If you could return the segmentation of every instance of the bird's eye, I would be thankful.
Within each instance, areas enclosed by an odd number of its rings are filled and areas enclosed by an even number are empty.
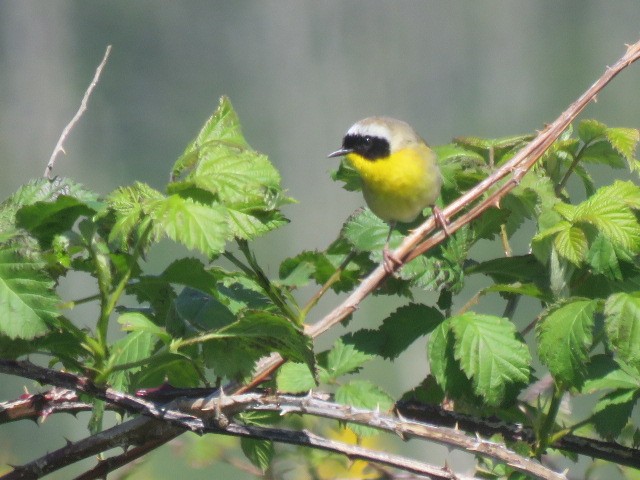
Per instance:
[[[372,137],[368,135],[364,137],[364,141],[366,145],[370,145],[372,142]]]

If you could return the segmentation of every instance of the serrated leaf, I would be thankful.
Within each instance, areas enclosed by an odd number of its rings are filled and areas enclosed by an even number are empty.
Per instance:
[[[312,372],[315,368],[315,358],[313,353],[311,339],[307,336],[296,326],[287,319],[279,315],[258,311],[249,311],[236,322],[204,335],[199,342],[204,342],[213,345],[220,341],[224,340],[224,348],[216,348],[217,352],[228,352],[233,349],[238,348],[255,353],[258,357],[274,352],[278,352],[286,359],[305,363]],[[234,340],[230,344],[229,340]]]
[[[602,123],[592,119],[587,119],[580,122],[578,126],[577,132],[579,137],[585,144],[605,135],[607,129],[606,125]]]
[[[16,214],[17,225],[27,230],[34,236],[39,239],[44,248],[49,247],[55,235],[70,230],[80,216],[88,216],[92,215],[96,212],[95,208],[75,198],[64,195],[60,195],[54,201],[46,202],[37,202],[33,204],[22,207]]]
[[[233,338],[222,338],[215,341],[206,342],[202,344],[202,349],[205,365],[212,370],[217,377],[230,379],[239,381],[249,376],[253,370],[257,361],[268,352],[255,348],[247,343]]]
[[[573,222],[577,223],[582,222],[592,225],[603,235],[608,239],[628,249],[637,250],[640,244],[640,226],[634,214],[616,194],[611,188],[601,188],[591,197],[577,206]]]
[[[510,284],[517,282],[522,284],[533,283],[539,288],[544,291],[548,291],[548,274],[544,266],[532,255],[516,255],[509,257],[501,257],[465,267],[465,274],[467,275],[480,273],[489,276],[495,283]]]
[[[217,279],[210,271],[206,269],[203,263],[198,259],[185,257],[172,262],[160,275],[166,282],[188,286],[210,294],[214,290]]]
[[[537,324],[537,331],[540,359],[549,369],[556,381],[569,388],[581,388],[586,374],[586,367],[589,359],[588,354],[593,341],[594,315],[598,306],[598,300],[574,299],[545,313]]]
[[[374,358],[373,354],[362,351],[352,344],[343,342],[343,339],[338,339],[334,344],[332,348],[327,354],[326,367],[326,373],[330,379],[335,379],[343,375],[357,372],[364,363]]]
[[[241,440],[241,449],[249,461],[264,472],[268,469],[271,462],[274,456],[275,452],[274,446],[272,441],[242,437]]]
[[[157,340],[155,336],[146,331],[134,331],[111,345],[111,355],[107,363],[113,367],[138,362],[145,359],[150,355]],[[110,376],[109,382],[115,390],[127,391],[129,386],[128,374],[139,371],[143,366],[137,366],[117,371]]]
[[[201,146],[198,150],[198,163],[195,169],[187,175],[183,182],[214,194],[221,203],[228,206],[233,205],[246,205],[259,200],[264,207],[266,200],[266,195],[270,189],[278,190],[280,186],[280,176],[278,172],[265,155],[260,154],[248,148],[219,141],[209,141]],[[174,184],[169,186],[171,194],[175,188],[180,188],[180,184]]]
[[[491,405],[497,405],[514,398],[514,387],[525,385],[529,382],[531,357],[526,344],[517,338],[515,327],[508,319],[470,312],[449,318],[455,339],[454,353],[467,377],[472,380],[475,392]]]
[[[154,336],[167,345],[171,340],[171,337],[164,328],[157,325],[150,320],[143,314],[139,312],[127,312],[120,315],[117,320],[120,325],[122,325],[122,330],[129,332],[135,332],[140,331],[148,333],[150,335]]]
[[[439,386],[444,390],[448,397],[456,399],[461,398],[475,398],[470,386],[470,383],[461,368],[459,363],[454,356],[454,339],[453,334],[450,330],[450,325],[449,320],[445,320],[431,333],[428,344],[428,357],[431,374],[433,374],[437,381]]]
[[[389,359],[395,359],[403,352],[417,339],[432,332],[445,318],[441,314],[436,308],[414,303],[401,307],[395,311],[387,318],[383,322],[379,330],[379,334],[383,341],[380,351],[380,355],[384,358]]]
[[[16,212],[22,207],[26,205],[31,205],[37,202],[52,202],[61,195],[65,195],[73,198],[90,206],[97,207],[98,194],[88,190],[82,185],[68,178],[62,177],[56,177],[52,180],[45,178],[41,178],[33,180],[22,186],[10,197],[0,204],[0,232],[3,232],[11,228],[14,224]]]
[[[608,355],[601,354],[592,357],[587,368],[587,375],[582,389],[582,393],[595,393],[602,390],[619,389],[637,389],[640,384],[640,374],[632,369],[625,366],[621,366]]]
[[[605,395],[599,399],[594,408],[594,413],[591,420],[597,432],[605,439],[612,439],[618,436],[629,420],[638,396],[638,391],[636,387],[633,389],[619,389]]]
[[[604,312],[606,317],[605,326],[609,348],[616,352],[624,362],[630,365],[640,371],[640,293],[621,293],[612,294],[605,302]]]
[[[211,117],[209,117],[200,131],[192,143],[187,146],[186,152],[192,151],[207,142],[212,140],[225,141],[235,144],[242,145],[247,145],[241,131],[241,126],[237,114],[233,108],[229,98],[226,96],[221,96],[216,110]]]
[[[372,251],[381,252],[384,247],[389,231],[389,225],[379,218],[368,209],[357,210],[351,217],[350,215],[342,230],[342,234],[347,241],[358,251]],[[391,247],[398,245],[403,237],[394,229],[391,234],[390,243]]]
[[[613,184],[607,186],[601,187],[599,191],[601,195],[618,199],[631,209],[640,210],[640,187],[629,181],[616,180]]]
[[[356,170],[343,159],[340,163],[337,170],[331,172],[330,176],[333,181],[340,181],[344,183],[343,188],[348,191],[360,191],[362,188],[362,181],[360,176]]]
[[[584,162],[608,165],[613,168],[622,168],[626,165],[623,156],[607,141],[603,138],[602,140],[596,140],[589,144],[581,153],[580,160]]]
[[[262,213],[258,211],[248,213],[237,208],[228,207],[226,211],[229,221],[229,228],[232,235],[236,238],[247,240],[251,240],[283,226],[290,222],[278,211],[270,211]]]
[[[153,228],[155,236],[159,238],[165,236],[184,245],[188,248],[198,250],[208,256],[217,255],[223,251],[228,234],[227,219],[223,208],[216,205],[205,205],[197,203],[190,199],[181,197],[177,195],[173,195],[164,199],[152,202],[148,207],[150,216],[153,220]]]
[[[135,182],[132,186],[121,187],[112,192],[107,198],[108,203],[115,216],[115,222],[109,234],[109,242],[115,244],[120,248],[125,249],[127,244],[132,236],[141,227],[143,215],[148,213],[148,206],[156,201],[161,201],[166,198],[162,193],[141,182]]]
[[[315,388],[316,384],[315,380],[308,366],[303,363],[287,362],[278,370],[276,378],[277,391],[291,393],[305,393]]]
[[[582,229],[575,226],[571,226],[566,229],[559,231],[554,238],[554,245],[558,253],[575,265],[580,265],[585,258],[588,247],[588,241],[586,235]]]
[[[46,334],[59,314],[57,307],[60,301],[54,290],[54,283],[44,272],[46,263],[21,257],[15,251],[8,249],[0,249],[0,334],[5,335],[12,339],[32,339]]]
[[[595,273],[603,275],[609,279],[620,281],[623,279],[616,251],[616,247],[602,235],[598,235],[592,244],[586,256],[586,260],[592,268]]]
[[[640,139],[640,130],[633,128],[607,128],[605,135],[607,139],[614,149],[624,157],[628,161],[634,160],[634,154],[637,144]]]
[[[337,403],[377,411],[388,411],[393,406],[394,402],[390,396],[378,386],[366,380],[354,380],[341,386],[336,390],[335,399]],[[357,435],[364,436],[368,436],[378,434],[377,430],[359,425],[353,424],[348,425]]]
[[[236,317],[229,307],[216,298],[204,292],[190,287],[185,287],[175,300],[175,310],[180,320],[185,323],[189,330],[203,332],[220,329],[231,324],[236,321]]]
[[[177,388],[181,388],[196,387],[201,385],[201,376],[194,361],[186,358],[183,355],[168,353],[160,355],[154,355],[153,362],[151,362],[142,369],[130,375],[131,388],[156,387],[166,382]]]

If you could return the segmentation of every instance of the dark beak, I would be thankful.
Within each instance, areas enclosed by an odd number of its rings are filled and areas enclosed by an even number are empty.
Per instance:
[[[354,151],[351,149],[342,148],[328,155],[328,158],[338,157],[339,156],[343,156],[347,154],[351,153]]]

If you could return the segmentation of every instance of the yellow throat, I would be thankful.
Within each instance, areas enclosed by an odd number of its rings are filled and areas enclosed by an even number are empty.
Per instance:
[[[423,209],[434,204],[440,193],[442,179],[435,154],[407,123],[386,117],[369,117],[354,124],[345,135],[342,148],[329,156],[344,155],[349,163],[359,174],[362,180],[365,201],[374,214],[388,222],[411,222],[420,214]]]

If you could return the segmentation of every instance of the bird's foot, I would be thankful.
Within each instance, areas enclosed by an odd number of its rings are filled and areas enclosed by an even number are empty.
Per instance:
[[[389,249],[389,245],[387,243],[383,250],[383,264],[386,274],[392,274],[401,264],[402,266],[402,261]]]
[[[448,228],[449,223],[442,211],[438,207],[434,205],[432,208],[433,215],[437,224],[441,227],[447,237],[451,236],[451,233]]]

